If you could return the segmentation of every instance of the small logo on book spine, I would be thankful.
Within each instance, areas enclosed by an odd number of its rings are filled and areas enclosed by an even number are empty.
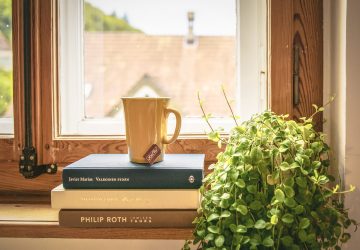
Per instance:
[[[188,180],[190,183],[194,183],[195,181],[195,177],[192,175],[190,175],[188,179]]]

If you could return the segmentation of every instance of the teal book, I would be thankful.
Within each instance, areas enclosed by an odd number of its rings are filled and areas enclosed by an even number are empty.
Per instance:
[[[168,154],[164,156],[164,160],[152,165],[131,163],[127,154],[92,154],[75,162],[64,168],[62,175],[64,189],[195,189],[199,188],[202,184],[204,164],[204,154]]]

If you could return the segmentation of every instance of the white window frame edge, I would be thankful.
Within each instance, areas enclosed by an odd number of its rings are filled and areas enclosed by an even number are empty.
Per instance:
[[[83,30],[84,24],[82,15],[84,6],[82,0],[60,0],[58,4],[59,17],[65,17],[60,19],[61,23],[58,28],[59,32],[59,45],[61,49],[60,51],[59,64],[59,78],[60,82],[59,86],[60,94],[59,98],[60,104],[60,120],[59,118],[61,132],[67,134],[79,130],[79,122],[84,121],[85,111],[85,104],[83,96],[84,94],[84,81],[83,77],[84,73],[83,62]],[[70,55],[71,57],[71,63],[68,63]],[[81,12],[81,16],[77,14]],[[64,118],[66,118],[64,123]]]
[[[240,41],[240,46],[237,46],[237,82],[238,89],[237,93],[238,103],[238,109],[242,120],[246,120],[250,119],[252,115],[263,111],[268,108],[267,99],[267,34],[266,30],[267,24],[267,1],[263,0],[256,0],[252,1],[244,0],[237,0],[237,16],[238,20],[237,27],[237,41]]]
[[[125,135],[125,126],[123,121],[108,118],[102,119],[85,119],[83,51],[83,0],[60,0],[59,5],[59,33],[60,56],[59,60],[60,120],[60,134],[56,137],[67,136],[85,135],[92,136]],[[237,68],[236,72],[237,86],[238,109],[242,120],[247,120],[254,114],[267,109],[267,38],[266,31],[267,11],[266,0],[257,0],[253,1],[243,0],[236,0],[237,25],[236,38],[241,43],[237,47]],[[207,128],[202,118],[183,118],[181,135],[202,135]],[[212,118],[211,122],[214,127],[222,127],[227,133],[234,125],[232,118]],[[174,118],[169,118],[169,131],[173,131],[175,123]],[[67,63],[69,59],[71,55],[71,63]]]
[[[9,118],[5,117],[7,118],[0,118],[0,137],[3,138],[13,137],[14,133],[14,120],[13,118]]]

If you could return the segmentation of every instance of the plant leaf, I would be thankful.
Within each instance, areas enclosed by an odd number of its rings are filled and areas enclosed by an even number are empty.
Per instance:
[[[222,218],[226,218],[231,216],[231,213],[227,210],[226,210],[222,212],[220,216]]]
[[[220,235],[216,237],[214,243],[215,241],[215,245],[218,247],[221,247],[224,243],[225,239],[223,235]]]
[[[242,214],[242,215],[246,215],[248,212],[248,208],[244,205],[238,205],[236,208],[236,210]]]
[[[213,225],[208,227],[208,231],[215,234],[219,234],[220,232],[220,231],[219,227]]]
[[[210,215],[207,219],[208,222],[212,221],[219,218],[219,215],[215,213],[214,213]]]
[[[258,147],[254,147],[253,149],[252,147],[250,154],[251,160],[253,164],[257,164],[261,159],[262,161],[263,155],[261,149]]]
[[[249,206],[250,208],[251,209],[257,211],[261,209],[262,207],[262,203],[260,201],[254,200],[256,201],[251,202]]]
[[[288,213],[284,214],[281,218],[281,220],[285,223],[290,224],[294,222],[294,216],[291,214]]]
[[[262,243],[265,247],[272,247],[274,244],[274,242],[272,238],[270,237],[272,236],[269,236],[265,238]]]
[[[255,185],[248,185],[246,188],[248,192],[253,194],[257,193],[257,186]]]
[[[290,236],[285,236],[281,238],[281,242],[282,242],[284,246],[289,247],[293,245],[293,238]]]
[[[284,191],[287,197],[291,198],[294,197],[295,193],[292,187],[288,186],[285,186],[284,189]]]
[[[285,196],[284,192],[280,189],[276,189],[275,192],[275,197],[279,202],[283,202],[285,200]]]
[[[241,233],[246,233],[247,231],[247,227],[243,225],[238,225],[236,228],[236,232]]]
[[[235,183],[238,187],[243,188],[245,187],[245,183],[244,180],[240,179],[238,179]]]
[[[266,222],[264,220],[260,219],[261,220],[257,220],[254,226],[256,229],[261,229],[265,228],[266,224]]]
[[[273,216],[272,214],[271,221],[270,219],[271,224],[276,225],[278,222],[278,217],[275,213]]]
[[[305,228],[309,227],[310,224],[310,220],[307,218],[302,218],[299,223],[299,228],[303,229],[307,229]]]

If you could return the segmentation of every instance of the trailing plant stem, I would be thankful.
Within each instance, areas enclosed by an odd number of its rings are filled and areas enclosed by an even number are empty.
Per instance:
[[[228,99],[225,91],[224,86],[222,86],[222,91],[226,101],[231,113],[233,118],[236,125],[236,126],[240,126],[239,125],[238,123],[235,115]]]
[[[213,131],[211,132],[215,132],[214,128],[212,126],[209,121],[207,117],[201,101],[199,91],[198,94],[198,100],[201,110],[203,114],[203,116],[210,129]],[[218,139],[222,141],[222,144],[223,142],[226,146],[227,144],[227,143],[224,139],[219,136]]]

